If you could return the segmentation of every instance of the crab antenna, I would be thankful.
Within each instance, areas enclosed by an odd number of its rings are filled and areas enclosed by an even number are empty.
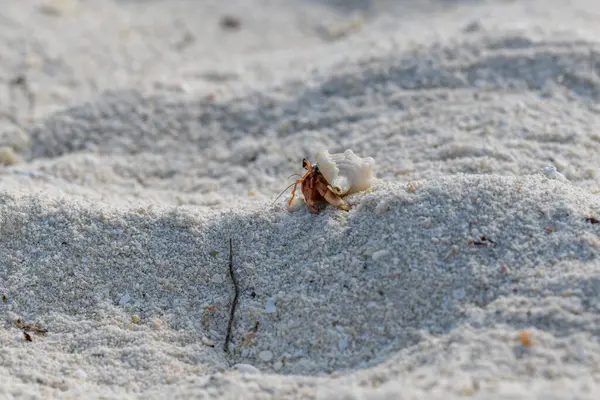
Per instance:
[[[289,179],[294,176],[297,176],[302,178],[303,177],[299,174],[295,173],[287,177],[287,179]]]
[[[290,188],[296,184],[296,182],[295,182],[291,184],[279,194],[271,204],[272,206],[281,196],[282,195]]]

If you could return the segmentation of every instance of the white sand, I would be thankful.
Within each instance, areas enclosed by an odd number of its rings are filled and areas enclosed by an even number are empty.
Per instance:
[[[203,1],[193,0],[24,0],[7,2],[0,11],[0,155],[0,235],[0,316],[0,398],[160,398],[453,399],[600,399],[600,225],[589,222],[600,217],[598,174],[600,170],[600,5],[597,1],[303,0]],[[301,159],[324,148],[338,152],[348,148],[376,160],[379,181],[370,191],[349,196],[353,209],[348,213],[329,207],[319,215],[309,214],[300,197],[290,211],[286,206],[289,194],[270,204],[292,173],[302,172]],[[234,270],[241,286],[229,355],[223,349],[234,288],[228,272],[228,238],[234,241]],[[27,342],[18,321],[48,329],[47,335],[31,333]],[[218,22],[227,14],[241,19],[238,30],[223,29]],[[533,343],[522,345],[519,334],[528,331]],[[30,108],[23,82],[36,104]]]

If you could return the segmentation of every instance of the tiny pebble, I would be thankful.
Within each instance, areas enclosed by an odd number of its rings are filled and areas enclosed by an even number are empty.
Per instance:
[[[377,215],[381,215],[387,212],[391,209],[390,203],[390,199],[384,199],[379,202],[375,209],[375,212]]]
[[[273,298],[269,298],[265,307],[265,312],[268,313],[274,313],[276,312],[275,299]]]
[[[581,362],[587,362],[588,358],[586,354],[586,352],[584,344],[580,341],[579,341],[575,344],[574,349],[574,354],[576,359]]]
[[[273,369],[276,371],[280,371],[283,367],[283,363],[280,361],[278,361],[273,364]]]
[[[77,369],[72,372],[72,377],[77,379],[79,380],[83,380],[87,379],[88,375],[84,370],[80,369]]]
[[[127,294],[125,294],[119,301],[119,305],[123,305],[127,303],[131,300],[130,296]]]
[[[453,291],[453,295],[454,299],[459,300],[460,300],[464,299],[466,295],[465,290],[464,288],[458,288]]]
[[[210,339],[206,337],[202,337],[201,341],[202,343],[203,344],[210,347],[214,347],[215,346],[214,342]]]
[[[132,323],[136,324],[140,322],[141,318],[137,315],[133,315],[131,319]]]
[[[261,351],[258,355],[258,356],[262,361],[267,362],[271,361],[273,358],[273,354],[271,351],[265,350],[267,351]]]
[[[343,352],[347,349],[348,345],[348,341],[346,337],[339,339],[338,343],[338,347],[341,352]]]
[[[17,163],[18,159],[18,158],[12,149],[12,148],[2,146],[4,147],[0,147],[0,164],[7,165],[11,165]]]
[[[233,369],[239,370],[238,371],[242,374],[260,374],[261,372],[259,369],[249,364],[238,363],[240,364],[234,364]]]
[[[559,172],[558,171],[556,167],[552,165],[545,166],[547,167],[542,168],[542,172],[546,177],[550,179],[554,179],[563,182],[568,182],[568,181],[564,175]]]
[[[390,255],[391,253],[390,251],[386,249],[382,249],[373,253],[372,256],[373,260],[378,261],[383,259]]]

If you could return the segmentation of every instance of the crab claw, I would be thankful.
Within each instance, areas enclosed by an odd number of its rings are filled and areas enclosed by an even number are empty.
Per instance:
[[[325,189],[321,187],[318,188],[320,193],[328,203],[342,210],[346,211],[350,211],[350,205],[343,199],[336,194],[332,189],[330,185],[327,185]]]

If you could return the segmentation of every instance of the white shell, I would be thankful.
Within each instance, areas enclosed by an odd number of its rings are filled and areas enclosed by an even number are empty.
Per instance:
[[[343,153],[337,153],[331,154],[326,150],[320,151],[316,156],[316,162],[320,171],[324,176],[330,185],[332,190],[340,196],[368,189],[374,181],[373,170],[375,163],[374,159],[370,157],[362,158],[356,155],[353,151],[348,149]]]

